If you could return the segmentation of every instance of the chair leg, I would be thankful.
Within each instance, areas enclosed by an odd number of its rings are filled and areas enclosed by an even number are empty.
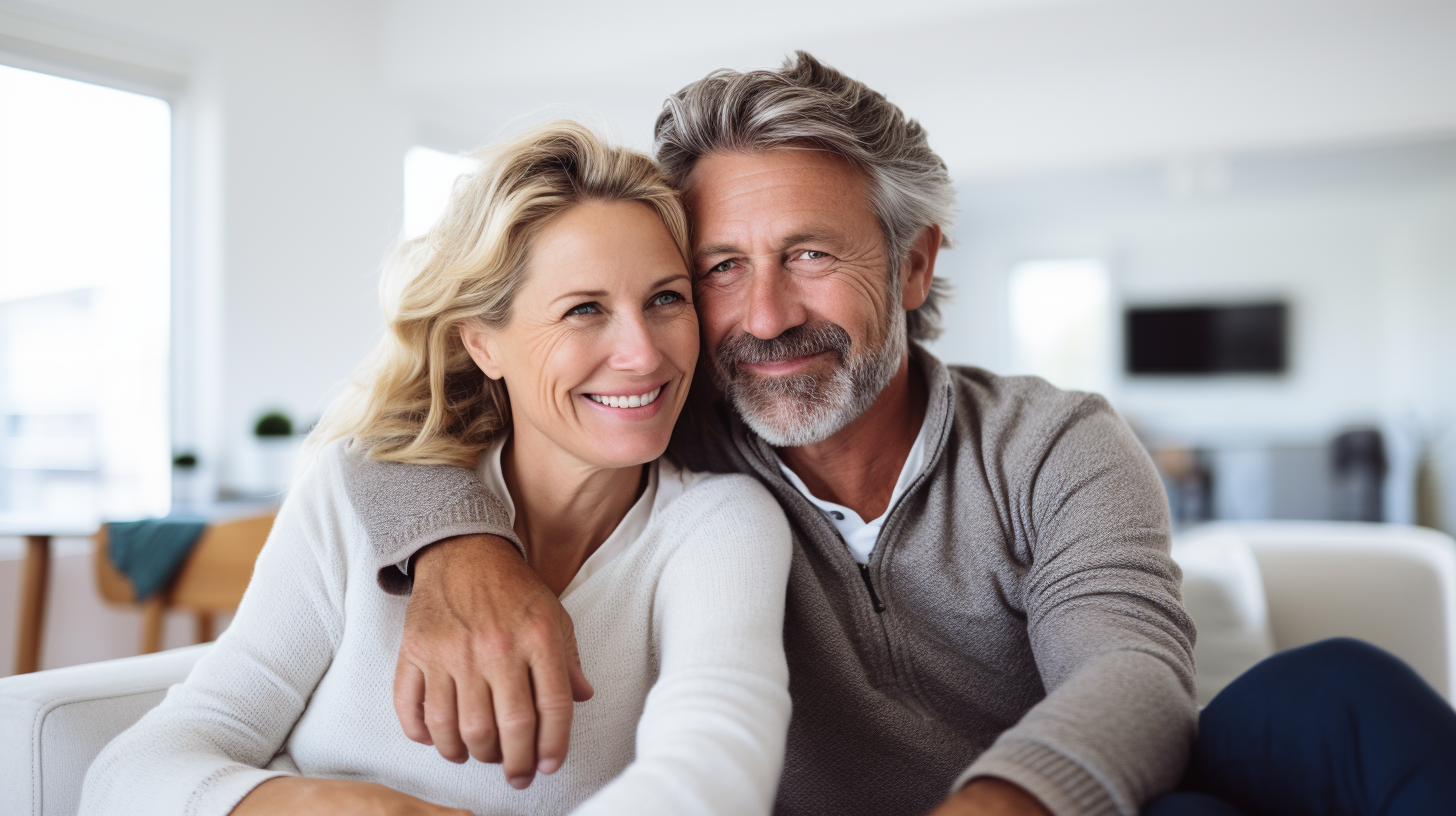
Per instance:
[[[141,654],[149,654],[161,651],[162,630],[165,608],[165,601],[159,592],[147,600],[143,605],[142,637]]]
[[[202,643],[211,642],[214,638],[214,618],[213,613],[206,611],[200,611],[195,614],[195,643]]]

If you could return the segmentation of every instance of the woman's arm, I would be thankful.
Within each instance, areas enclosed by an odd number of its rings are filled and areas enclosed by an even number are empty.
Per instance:
[[[766,490],[747,476],[730,476],[689,491],[670,510],[677,524],[665,534],[681,538],[656,584],[653,627],[659,638],[661,669],[637,728],[636,759],[621,775],[581,806],[576,814],[766,814],[771,810],[781,771],[790,709],[782,634],[786,584],[791,554],[790,532],[782,511]]]
[[[357,526],[337,486],[337,462],[330,449],[302,476],[283,507],[254,568],[254,574],[232,624],[181,685],[172,687],[163,703],[108,745],[87,772],[80,811],[90,814],[227,814],[257,786],[286,772],[266,769],[282,748],[334,656],[343,629],[343,601],[347,572],[346,539]]]
[[[349,780],[321,779],[282,776],[267,780],[252,790],[232,812],[232,816],[334,816],[341,814],[367,814],[371,816],[472,816],[470,811],[436,805],[379,784]]]

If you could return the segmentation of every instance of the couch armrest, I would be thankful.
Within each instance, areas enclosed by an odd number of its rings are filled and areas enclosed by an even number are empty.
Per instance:
[[[31,816],[73,816],[77,810],[82,782],[87,769],[106,744],[162,701],[169,687],[184,680],[197,660],[211,647],[208,643],[159,653],[39,672],[0,679],[0,802],[8,802],[6,812]]]

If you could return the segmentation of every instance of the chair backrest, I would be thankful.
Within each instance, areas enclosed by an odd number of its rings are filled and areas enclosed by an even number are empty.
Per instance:
[[[1227,535],[1243,540],[1253,553],[1263,579],[1270,624],[1276,648],[1283,650],[1332,637],[1347,636],[1363,639],[1400,657],[1447,699],[1456,700],[1456,540],[1438,531],[1405,525],[1346,522],[1233,522],[1208,525],[1190,533],[1191,537]]]
[[[203,532],[168,591],[166,606],[213,613],[236,609],[251,577],[253,566],[273,524],[274,516],[263,516],[210,524]],[[95,567],[98,589],[103,598],[112,603],[128,604],[137,603],[131,582],[114,567],[107,553],[107,532],[105,526],[96,534]]]

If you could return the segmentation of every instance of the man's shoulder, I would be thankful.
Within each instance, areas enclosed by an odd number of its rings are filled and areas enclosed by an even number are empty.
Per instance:
[[[1040,434],[1054,431],[1087,416],[1102,414],[1115,417],[1115,413],[1105,398],[1095,393],[1060,388],[1037,376],[1003,376],[975,366],[951,365],[945,367],[954,401],[958,424],[975,428],[980,433]]]

